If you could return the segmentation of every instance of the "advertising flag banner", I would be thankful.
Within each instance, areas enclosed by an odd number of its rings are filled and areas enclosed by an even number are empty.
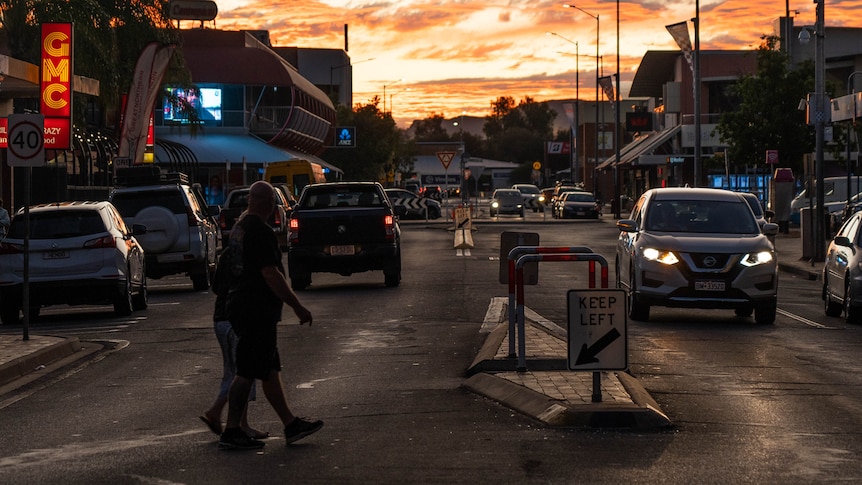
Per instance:
[[[175,45],[163,45],[156,43],[151,43],[144,48],[136,64],[129,94],[127,99],[123,117],[118,157],[127,157],[136,165],[142,162],[147,139],[152,112],[162,79],[174,50]]]
[[[611,105],[613,105],[615,101],[615,93],[613,84],[613,80],[611,76],[600,77],[598,81],[604,93],[611,102]]]
[[[692,56],[693,50],[690,38],[687,22],[680,22],[672,25],[667,25],[666,28],[677,43],[680,48],[692,71],[694,69]]]

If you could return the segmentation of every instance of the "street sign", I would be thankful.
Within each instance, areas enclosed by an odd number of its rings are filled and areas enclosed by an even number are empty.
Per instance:
[[[44,144],[44,116],[40,114],[13,114],[8,116],[8,141],[7,145],[9,166],[18,167],[39,167],[45,165]]]
[[[766,153],[766,163],[769,164],[777,164],[779,161],[779,154],[778,150],[767,150]]]
[[[568,313],[568,370],[600,371],[605,370],[624,370],[628,367],[627,356],[627,333],[626,292],[620,289],[589,289],[585,290],[569,290],[567,295]]]
[[[436,154],[441,163],[445,170],[447,170],[453,159],[456,154],[455,152],[437,152]]]

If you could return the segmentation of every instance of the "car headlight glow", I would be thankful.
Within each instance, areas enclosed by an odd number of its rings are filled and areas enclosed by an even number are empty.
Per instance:
[[[539,202],[543,203],[545,202],[545,198],[542,194],[541,197],[540,195],[538,199],[539,201]]]
[[[772,252],[768,251],[762,251],[755,253],[748,253],[742,258],[741,263],[743,266],[750,267],[771,262],[773,260],[773,256]]]
[[[496,201],[493,201],[491,205],[493,208],[497,208],[499,205],[500,204]]]
[[[653,248],[644,248],[642,252],[643,257],[648,260],[652,261],[656,261],[667,265],[671,265],[675,264],[680,261],[673,252],[669,251],[664,251]]]

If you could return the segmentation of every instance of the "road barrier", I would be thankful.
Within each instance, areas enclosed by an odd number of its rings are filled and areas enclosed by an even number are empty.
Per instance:
[[[605,258],[586,247],[538,247],[518,246],[509,252],[509,265],[510,269],[509,280],[509,358],[518,357],[517,372],[526,372],[524,301],[524,278],[523,268],[526,263],[534,261],[587,261],[589,265],[589,288],[595,288],[595,263],[599,262],[601,266],[601,288],[608,288],[608,264]],[[511,309],[514,291],[515,309],[514,316]],[[517,341],[517,354],[515,350],[515,341]],[[514,289],[511,282],[514,281]]]

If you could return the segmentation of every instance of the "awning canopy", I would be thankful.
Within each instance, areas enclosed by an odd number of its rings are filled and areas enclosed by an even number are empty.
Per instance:
[[[638,137],[620,150],[620,161],[618,164],[615,155],[608,158],[597,167],[598,170],[609,168],[615,165],[619,166],[628,164],[637,165],[636,161],[642,155],[651,153],[681,131],[681,124],[676,126],[659,131],[652,132]]]
[[[343,171],[316,156],[293,150],[288,150],[271,145],[251,135],[246,134],[206,133],[199,133],[193,136],[189,133],[160,133],[156,131],[155,161],[166,165],[195,163],[202,165],[219,165],[229,163],[238,165],[243,163],[256,164],[263,164],[294,159],[304,159],[317,163],[333,172],[343,173]]]

